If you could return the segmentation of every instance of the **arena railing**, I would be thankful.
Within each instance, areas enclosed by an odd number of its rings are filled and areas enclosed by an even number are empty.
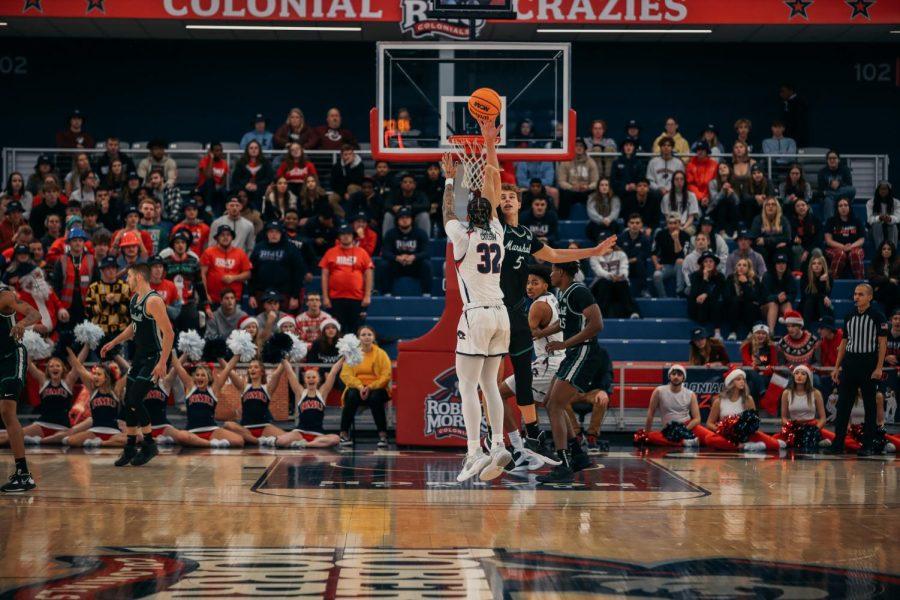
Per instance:
[[[104,149],[100,147],[93,149],[64,149],[44,147],[7,147],[2,150],[4,183],[12,171],[21,172],[26,178],[32,174],[38,157],[43,154],[49,154],[60,165],[69,164],[74,155],[85,152],[94,159],[103,153]],[[858,198],[869,199],[878,181],[888,179],[890,157],[885,154],[843,154],[843,158],[851,169]],[[751,154],[752,158],[763,165],[770,180],[776,175],[783,178],[790,164],[796,162],[803,166],[806,179],[815,189],[815,175],[825,164],[825,149],[794,154]],[[197,180],[197,163],[205,152],[201,149],[168,149],[167,154],[177,162],[179,170],[179,185],[188,188]],[[320,150],[307,150],[306,154],[309,160],[315,164],[323,185],[327,185],[331,167],[340,157],[340,151]],[[132,158],[136,166],[148,154],[145,148],[133,149],[123,149],[122,153]],[[234,144],[223,152],[231,168],[243,153]],[[614,152],[588,152],[592,158],[610,162],[621,154]],[[367,146],[356,151],[370,169],[374,167],[371,151]],[[403,169],[419,174],[424,172],[425,163],[403,165]],[[284,151],[263,151],[275,164],[284,155]],[[637,155],[648,160],[657,154],[642,152]]]

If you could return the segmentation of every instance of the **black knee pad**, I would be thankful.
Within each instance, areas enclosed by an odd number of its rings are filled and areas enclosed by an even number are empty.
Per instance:
[[[533,378],[530,353],[524,353],[519,355],[510,357],[514,372],[514,377],[516,388],[516,402],[518,406],[529,406],[535,404],[532,386]]]

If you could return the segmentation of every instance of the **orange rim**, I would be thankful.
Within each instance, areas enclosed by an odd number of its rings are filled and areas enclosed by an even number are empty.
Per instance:
[[[480,154],[484,141],[483,135],[453,135],[448,137],[448,141],[466,154]]]

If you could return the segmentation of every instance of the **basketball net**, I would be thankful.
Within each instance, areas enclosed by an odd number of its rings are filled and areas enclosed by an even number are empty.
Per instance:
[[[448,139],[454,150],[454,154],[464,166],[461,186],[469,191],[482,189],[484,181],[484,171],[486,164],[486,153],[484,149],[484,138],[479,135],[450,135]]]

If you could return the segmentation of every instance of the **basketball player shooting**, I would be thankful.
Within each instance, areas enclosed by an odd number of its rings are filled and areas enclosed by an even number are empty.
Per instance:
[[[132,324],[110,342],[102,347],[100,354],[104,358],[114,347],[134,338],[134,354],[128,374],[124,405],[127,441],[121,455],[115,462],[115,466],[142,466],[158,454],[158,449],[151,434],[152,428],[149,414],[143,401],[155,383],[166,377],[168,362],[174,342],[174,332],[162,297],[149,286],[150,268],[145,264],[136,264],[129,269],[127,280],[129,288],[136,291],[129,304],[129,308]],[[136,445],[138,430],[142,433],[142,446],[138,452]]]
[[[503,227],[496,215],[499,204],[500,170],[496,149],[499,131],[493,118],[478,119],[487,156],[482,190],[471,190],[467,206],[468,224],[463,224],[454,212],[454,179],[456,168],[449,153],[443,156],[444,169],[447,174],[443,203],[443,217],[445,229],[451,242],[463,306],[457,330],[456,365],[464,422],[467,434],[467,453],[456,481],[464,482],[477,474],[482,481],[494,479],[502,473],[511,456],[504,446],[502,428],[496,428],[492,435],[490,453],[486,454],[480,449],[481,405],[478,395],[479,384],[485,397],[489,420],[493,423],[502,423],[504,409],[496,377],[501,362],[509,347],[509,319],[503,303],[500,276],[504,253]]]

